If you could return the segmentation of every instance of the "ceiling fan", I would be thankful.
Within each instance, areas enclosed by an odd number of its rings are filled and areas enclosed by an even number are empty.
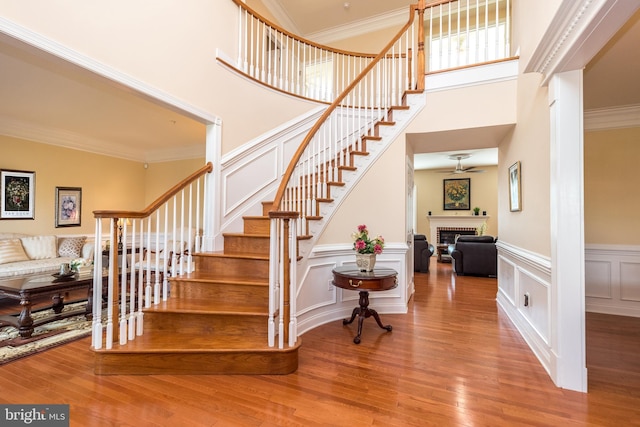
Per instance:
[[[478,169],[474,166],[472,166],[467,168],[463,168],[461,164],[461,159],[466,159],[471,157],[471,154],[463,153],[458,154],[448,155],[449,159],[453,160],[457,160],[457,164],[455,169],[451,170],[439,171],[441,173],[461,174],[462,173],[481,173],[486,171]]]

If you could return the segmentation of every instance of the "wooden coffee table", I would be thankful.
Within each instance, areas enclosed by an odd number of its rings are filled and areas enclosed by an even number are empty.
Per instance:
[[[20,337],[25,338],[31,337],[35,327],[57,320],[80,314],[84,314],[89,321],[92,317],[93,305],[93,274],[64,278],[58,278],[50,275],[36,275],[0,280],[0,295],[12,299],[19,300],[21,311],[18,317],[5,315],[0,317],[0,325],[8,325],[18,328]],[[32,299],[38,296],[52,296],[52,308],[55,313],[51,316],[34,321],[31,315]],[[64,294],[79,289],[87,289],[88,299],[86,309],[72,310],[62,313],[64,306]]]

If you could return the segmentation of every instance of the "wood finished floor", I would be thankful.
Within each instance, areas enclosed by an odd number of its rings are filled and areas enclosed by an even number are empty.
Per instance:
[[[382,315],[382,321],[393,325],[392,333],[379,329],[372,318],[365,320],[361,345],[352,344],[356,325],[343,326],[341,321],[332,322],[304,334],[298,372],[284,376],[93,376],[93,360],[88,338],[0,367],[0,403],[68,403],[71,407],[71,426],[505,426],[640,426],[640,319],[587,313],[587,363],[589,371],[589,394],[561,390],[555,386],[505,315],[498,310],[495,299],[497,284],[495,279],[452,276],[450,265],[436,263],[433,258],[429,274],[416,273],[416,292],[406,315]],[[10,310],[5,304],[0,304],[0,312]]]

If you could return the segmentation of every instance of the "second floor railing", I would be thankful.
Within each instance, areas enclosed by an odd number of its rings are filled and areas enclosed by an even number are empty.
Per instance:
[[[330,103],[375,59],[375,54],[346,51],[322,45],[295,35],[264,18],[240,0],[231,0],[239,6],[238,25],[239,30],[236,65],[229,64],[257,81],[293,95]],[[423,89],[423,76],[428,73],[506,59],[511,57],[511,0],[444,0],[428,2],[421,0],[411,8],[411,14],[418,13],[417,42],[410,65],[417,78],[415,89]]]

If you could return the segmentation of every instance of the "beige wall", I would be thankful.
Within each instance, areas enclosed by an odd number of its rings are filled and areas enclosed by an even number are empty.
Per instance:
[[[585,132],[584,158],[585,210],[585,244],[605,244],[640,245],[640,229],[638,222],[640,207],[640,196],[639,198],[640,178],[637,172],[637,161],[640,157],[640,128],[628,128],[624,129]]]
[[[35,220],[0,220],[0,232],[15,232],[31,234],[93,234],[95,227],[93,210],[114,209],[138,210],[144,208],[145,180],[145,171],[142,163],[125,160],[8,137],[0,136],[0,169],[35,171]],[[55,187],[82,187],[82,199],[81,227],[73,227],[55,228]]]
[[[548,257],[551,253],[550,228],[550,126],[547,87],[540,87],[540,76],[535,74],[519,76],[517,102],[518,124],[499,146],[498,187],[499,191],[498,210],[500,217],[498,232],[500,239],[514,245]],[[509,193],[508,170],[516,161],[521,161],[521,191],[522,210],[518,212],[511,212],[509,206]]]
[[[443,179],[470,178],[471,190],[471,208],[479,207],[481,211],[486,211],[488,216],[486,234],[496,236],[498,232],[498,191],[497,184],[498,178],[496,166],[478,168],[486,171],[484,173],[449,175],[426,170],[416,171],[415,175],[417,215],[417,233],[430,236],[430,225],[427,212],[431,211],[433,215],[471,215],[472,211],[443,211]]]
[[[205,165],[205,158],[195,159],[167,162],[152,163],[148,164],[145,175],[145,207],[154,201],[172,187],[195,171],[201,168]]]
[[[405,191],[400,190],[405,188],[405,160],[406,146],[404,135],[398,139],[385,151],[385,155],[372,165],[341,206],[340,206],[317,243],[321,244],[352,243],[351,236],[359,224],[365,224],[373,235],[382,235],[387,242],[405,242]]]
[[[316,103],[300,100],[260,86],[234,75],[216,61],[216,49],[235,59],[237,46],[238,7],[231,1],[191,0],[187,2],[166,2],[150,7],[148,3],[114,0],[107,3],[87,2],[83,0],[66,0],[63,8],[59,2],[36,0],[28,4],[18,0],[5,0],[0,5],[0,16],[11,21],[125,74],[210,114],[222,119],[222,152],[226,153],[254,138],[272,129],[275,125],[286,122],[316,107]]]

